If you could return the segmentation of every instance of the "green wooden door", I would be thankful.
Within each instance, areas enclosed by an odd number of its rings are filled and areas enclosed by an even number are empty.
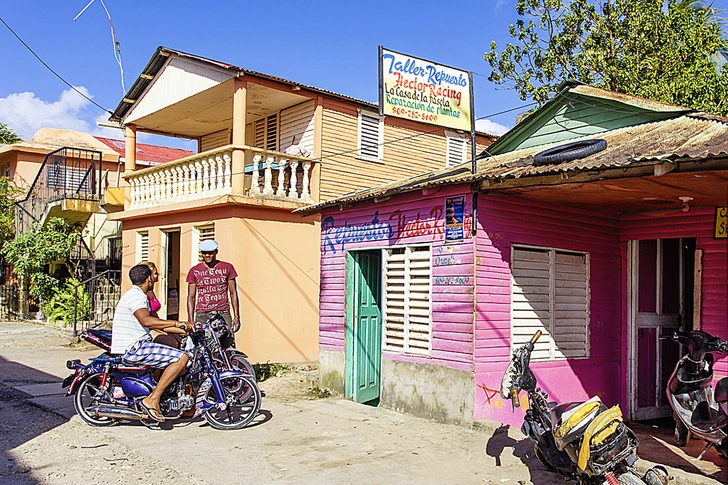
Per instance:
[[[357,402],[364,403],[378,400],[380,393],[381,354],[381,320],[382,316],[380,307],[381,287],[381,260],[380,251],[374,252],[359,252],[354,255],[354,307],[352,340],[353,384],[353,399]]]

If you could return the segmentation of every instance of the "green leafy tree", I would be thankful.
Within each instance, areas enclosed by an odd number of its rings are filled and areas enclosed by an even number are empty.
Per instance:
[[[3,123],[0,123],[0,144],[12,144],[17,143],[22,141],[22,139]]]
[[[532,99],[541,104],[549,99],[563,80],[573,79],[607,89],[724,115],[728,114],[728,70],[721,69],[728,44],[723,36],[722,21],[714,8],[699,1],[680,0],[605,0],[600,2],[591,0],[517,0],[516,11],[521,18],[509,27],[510,36],[517,41],[498,52],[496,43],[492,42],[485,58],[492,69],[489,80],[516,90],[522,100]]]
[[[0,247],[2,247],[6,241],[13,239],[15,234],[15,204],[16,198],[22,191],[16,187],[12,180],[8,177],[0,176]]]
[[[67,259],[82,235],[71,225],[66,220],[59,218],[50,218],[44,227],[38,223],[34,224],[28,232],[18,235],[15,239],[7,241],[1,250],[7,261],[13,264],[13,271],[21,278],[20,291],[21,314],[28,314],[25,306],[30,289],[30,282],[34,283],[32,294],[42,297],[53,291],[50,287],[53,283],[44,269],[53,262],[61,261],[68,265]],[[69,268],[69,273],[74,274],[74,268]],[[37,282],[39,287],[35,288]]]

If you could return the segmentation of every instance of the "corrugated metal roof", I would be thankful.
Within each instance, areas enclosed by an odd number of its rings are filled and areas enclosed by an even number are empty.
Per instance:
[[[546,145],[503,154],[478,160],[476,174],[471,174],[471,162],[454,167],[437,170],[380,186],[355,192],[295,211],[306,214],[316,212],[326,207],[362,201],[435,186],[458,184],[490,180],[496,183],[505,180],[559,174],[566,174],[632,166],[646,162],[687,159],[695,160],[728,156],[728,118],[697,112],[666,120],[618,129],[603,133],[597,137],[607,140],[607,149],[584,158],[552,165],[533,166],[534,154],[561,144]],[[594,138],[584,137],[570,142]]]
[[[192,151],[149,144],[137,143],[136,148],[136,152],[137,162],[154,164],[158,164],[180,159],[195,154]],[[125,140],[111,139],[97,136],[95,138],[111,148],[124,158],[125,155]]]

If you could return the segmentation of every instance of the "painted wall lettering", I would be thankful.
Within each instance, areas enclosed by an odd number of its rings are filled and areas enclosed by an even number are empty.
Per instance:
[[[346,220],[343,226],[335,227],[335,222],[334,217],[330,216],[326,217],[322,223],[323,245],[323,254],[325,254],[330,250],[336,255],[338,244],[340,251],[344,250],[346,243],[352,242],[373,241],[389,239],[392,237],[392,228],[389,222],[379,222],[379,212],[376,211],[371,222],[359,225],[349,225]]]
[[[400,242],[403,237],[411,237],[427,235],[433,235],[432,240],[442,239],[444,233],[443,220],[442,221],[443,210],[441,206],[433,206],[429,213],[430,218],[423,220],[419,211],[413,219],[407,217],[406,213],[399,210],[394,211],[390,216],[389,221],[396,221],[395,229],[396,241]]]
[[[470,283],[471,277],[469,276],[435,276],[434,279],[434,284],[439,285],[466,285]]]
[[[457,265],[461,263],[461,260],[452,255],[448,256],[434,256],[433,261],[434,266],[440,266]]]

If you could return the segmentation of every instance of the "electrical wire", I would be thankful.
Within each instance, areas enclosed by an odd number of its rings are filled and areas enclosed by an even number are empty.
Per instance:
[[[55,71],[46,63],[42,59],[5,21],[1,16],[0,20],[5,26],[41,63],[45,67],[66,85],[93,104],[104,111],[108,112],[109,114],[113,114],[111,111],[105,108],[83,93],[67,81]]]

